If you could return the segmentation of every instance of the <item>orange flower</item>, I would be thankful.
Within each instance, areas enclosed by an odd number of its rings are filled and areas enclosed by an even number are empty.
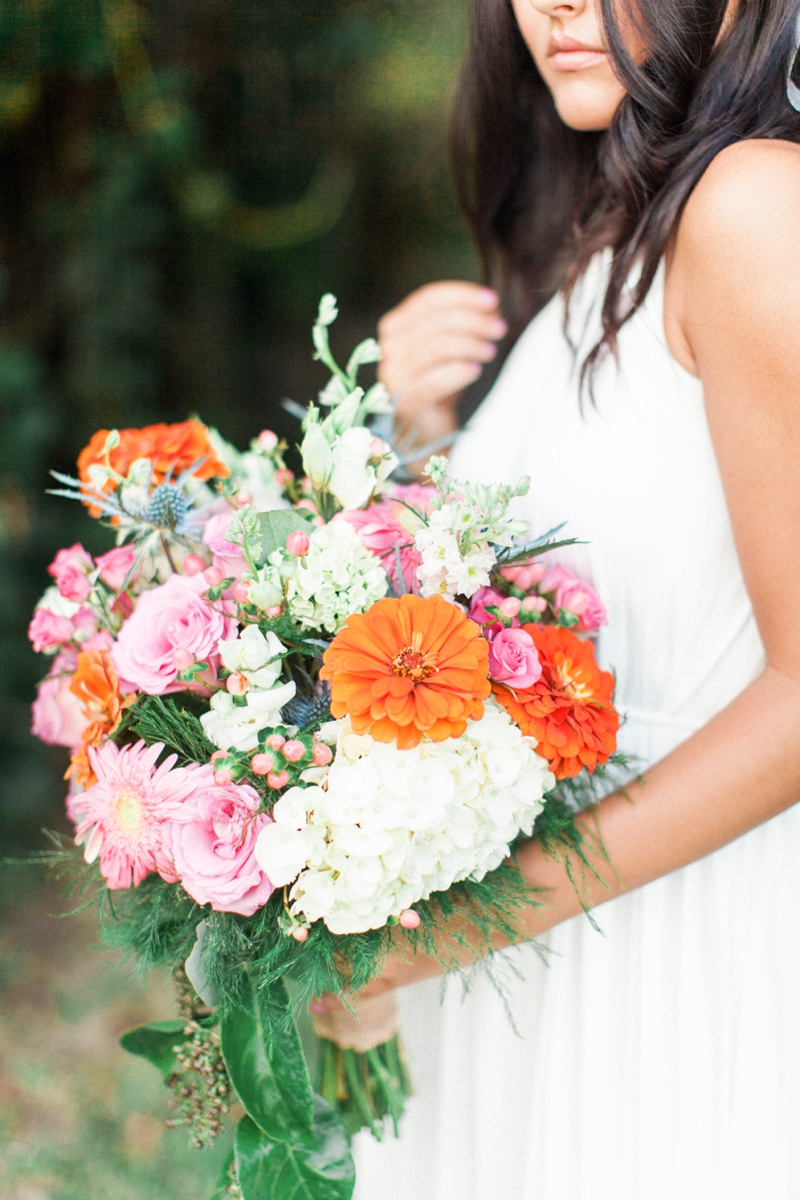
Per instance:
[[[548,760],[552,771],[559,779],[576,775],[585,767],[592,771],[615,751],[619,717],[613,705],[614,679],[610,673],[600,670],[596,662],[592,645],[563,627],[529,624],[522,627],[533,637],[542,667],[541,678],[529,688],[512,690],[500,684],[492,685],[495,695],[524,733],[537,739],[539,753]]]
[[[110,654],[104,650],[81,651],[78,657],[75,672],[70,683],[70,690],[81,700],[84,712],[90,723],[84,731],[80,748],[71,756],[71,765],[67,773],[85,788],[95,782],[88,755],[88,748],[97,746],[118,728],[123,712],[133,703],[135,695],[121,695],[119,677],[113,666]]]
[[[483,700],[489,695],[487,642],[481,637],[479,627],[454,606],[438,596],[423,598],[407,594],[397,599],[377,601],[366,613],[352,615],[325,653],[321,678],[331,680],[331,712],[336,719],[349,714],[356,733],[369,733],[379,742],[395,741],[400,749],[409,749],[418,745],[424,732],[433,742],[462,735],[469,720],[483,716]]]
[[[230,476],[229,468],[217,457],[209,439],[207,428],[199,421],[195,419],[172,425],[158,424],[138,429],[119,430],[120,442],[109,454],[108,463],[111,468],[126,477],[133,462],[143,457],[151,461],[157,482],[162,483],[171,470],[173,478],[202,459],[206,459],[194,474],[201,481]],[[78,472],[82,483],[89,483],[89,468],[96,464],[105,464],[104,449],[109,431],[102,428],[94,434],[90,442],[81,452],[78,459]],[[109,481],[104,490],[114,490],[113,481]],[[100,515],[96,508],[89,508],[93,515]]]

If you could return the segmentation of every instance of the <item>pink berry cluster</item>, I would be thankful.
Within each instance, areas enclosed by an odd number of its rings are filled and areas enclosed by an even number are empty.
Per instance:
[[[315,739],[311,734],[301,733],[291,736],[285,726],[261,731],[258,748],[252,753],[218,750],[210,757],[215,770],[215,781],[221,786],[226,786],[232,782],[237,783],[251,775],[263,779],[269,789],[277,792],[297,783],[302,772],[311,766],[326,766],[332,761],[333,753],[328,745]]]

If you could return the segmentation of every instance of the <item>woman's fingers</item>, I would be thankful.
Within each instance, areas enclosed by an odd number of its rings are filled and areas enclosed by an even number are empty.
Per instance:
[[[457,283],[438,283],[419,289],[383,318],[379,324],[379,342],[383,353],[378,374],[393,395],[426,380],[435,388],[435,379],[430,372],[450,364],[459,364],[462,369],[455,387],[463,388],[481,372],[475,365],[488,363],[496,356],[496,343],[507,333],[507,326],[499,314],[497,294],[473,284]],[[436,403],[445,393],[438,389],[431,393],[429,403]]]

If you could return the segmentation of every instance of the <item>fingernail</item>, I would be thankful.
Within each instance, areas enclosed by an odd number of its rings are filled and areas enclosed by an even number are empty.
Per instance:
[[[474,362],[470,364],[472,376],[476,379],[480,376],[484,368],[484,363]]]
[[[309,1007],[309,1011],[314,1015],[319,1015],[323,1014],[326,1010],[324,1005],[319,1001],[312,1001]]]
[[[508,326],[505,320],[501,317],[494,317],[491,322],[491,326],[492,334],[500,338],[504,337],[508,331]]]
[[[485,352],[487,356],[487,361],[493,360],[497,353],[497,345],[493,342],[485,342]]]
[[[499,303],[500,299],[497,292],[490,288],[480,288],[480,300],[483,305],[488,308],[496,307]]]

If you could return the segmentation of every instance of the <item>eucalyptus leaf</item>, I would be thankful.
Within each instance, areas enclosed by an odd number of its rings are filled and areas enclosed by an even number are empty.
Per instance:
[[[309,1135],[314,1117],[314,1101],[308,1069],[284,984],[280,980],[275,986],[255,991],[250,984],[242,1000],[242,1006],[228,1011],[221,1023],[222,1052],[233,1084],[248,1114],[264,1133],[275,1140],[292,1140],[302,1133]]]
[[[293,532],[300,531],[310,534],[313,530],[310,520],[302,516],[297,510],[289,509],[280,509],[259,514],[261,550],[256,562],[258,566],[263,565],[269,555],[277,549],[284,549],[287,537]]]
[[[146,1059],[159,1069],[166,1079],[176,1068],[176,1060],[173,1047],[180,1042],[186,1040],[183,1021],[175,1019],[164,1021],[154,1022],[130,1029],[122,1034],[119,1039],[120,1046],[129,1053]]]
[[[333,1109],[319,1097],[315,1097],[313,1131],[290,1141],[274,1142],[246,1115],[239,1121],[235,1137],[235,1157],[238,1180],[243,1200],[351,1200],[355,1183],[355,1170],[346,1135]]]

